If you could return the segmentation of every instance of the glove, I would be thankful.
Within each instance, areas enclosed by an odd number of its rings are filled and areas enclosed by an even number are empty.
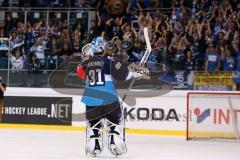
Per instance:
[[[140,79],[150,79],[149,72],[148,68],[140,66],[134,63],[133,63],[128,66],[129,72],[132,72],[132,76],[135,78]]]
[[[84,68],[82,64],[79,64],[77,68],[77,76],[82,79],[85,79],[86,78],[86,74],[84,70]]]

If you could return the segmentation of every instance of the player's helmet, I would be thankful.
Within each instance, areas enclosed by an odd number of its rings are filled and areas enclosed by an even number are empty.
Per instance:
[[[91,46],[93,53],[97,53],[102,52],[105,48],[106,42],[103,37],[97,37],[93,39],[91,43]]]

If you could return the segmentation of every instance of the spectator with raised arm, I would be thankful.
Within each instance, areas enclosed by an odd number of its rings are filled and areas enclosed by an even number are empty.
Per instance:
[[[57,62],[59,57],[61,54],[61,40],[59,39],[55,36],[51,36],[49,44],[49,48],[48,61],[48,68],[51,69],[55,69],[56,67]]]
[[[25,35],[24,33],[25,39],[25,47],[27,55],[29,56],[30,55],[29,51],[30,53],[30,48],[31,48],[35,40],[35,38],[32,31],[33,31],[32,28],[31,24],[29,23],[31,22],[28,22],[25,28],[25,33],[24,31]]]
[[[72,55],[71,50],[71,45],[69,32],[66,30],[65,29],[62,33],[61,39],[62,45],[62,54],[68,56]]]
[[[132,43],[133,43],[134,39],[134,34],[130,25],[126,23],[122,26],[123,38],[123,40],[128,41]]]
[[[13,32],[10,37],[10,46],[11,50],[18,49],[18,50],[23,48],[24,44],[24,37],[20,35],[19,35],[17,30],[13,30]]]
[[[151,28],[153,27],[152,24],[153,21],[150,15],[150,13],[148,13],[145,15],[141,12],[138,19],[139,29],[138,34],[139,32],[139,37],[142,44],[146,43],[145,42],[144,34],[143,29],[145,27],[149,28],[148,29],[149,35],[150,40],[152,35],[153,34],[149,34],[155,29]]]
[[[39,59],[41,66],[42,69],[44,69],[46,65],[45,53],[46,47],[44,43],[43,44],[43,39],[42,37],[38,37],[36,40],[36,42],[30,49],[30,51],[36,55],[37,59]]]
[[[234,51],[233,53],[234,50],[228,46],[227,47],[223,48],[225,47],[221,47],[222,55],[222,60],[223,70],[226,71],[234,71],[235,69],[236,63],[235,65],[235,60],[233,55]]]
[[[105,32],[107,33],[107,36],[110,40],[111,39],[116,36],[121,37],[122,37],[122,32],[121,27],[123,23],[123,18],[121,17],[117,17],[115,18],[111,18],[108,20],[106,22]]]
[[[90,25],[88,41],[90,42],[96,37],[100,35],[101,31],[101,24],[102,20],[101,20],[99,11],[97,11],[96,14],[97,20],[91,20]]]
[[[71,36],[72,41],[71,39],[72,43],[72,49],[74,50],[72,50],[74,55],[80,55],[82,46],[81,40],[82,42],[81,36],[81,32],[77,29],[75,29],[73,33],[71,34],[72,38]]]

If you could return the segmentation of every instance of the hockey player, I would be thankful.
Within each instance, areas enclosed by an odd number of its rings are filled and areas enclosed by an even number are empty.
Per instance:
[[[116,156],[121,155],[127,152],[125,141],[124,132],[124,126],[122,125],[123,119],[122,109],[119,100],[117,92],[114,86],[113,79],[124,80],[130,79],[132,77],[139,77],[144,74],[137,72],[136,73],[121,62],[108,58],[105,51],[106,41],[101,37],[97,37],[91,42],[90,47],[88,54],[89,59],[85,60],[83,63],[78,66],[77,71],[77,75],[81,78],[86,80],[84,93],[82,98],[82,102],[86,104],[86,117],[88,121],[86,131],[86,145],[85,149],[87,154],[94,156],[101,153],[103,149],[103,131],[104,123],[107,127],[107,145],[110,152]]]

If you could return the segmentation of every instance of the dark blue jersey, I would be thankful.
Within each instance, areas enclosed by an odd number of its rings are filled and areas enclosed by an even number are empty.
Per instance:
[[[82,102],[83,102],[88,106],[101,106],[110,104],[115,102],[118,101],[118,97],[117,92],[114,86],[113,80],[111,72],[113,72],[114,65],[113,67],[114,62],[110,59],[104,56],[103,57],[99,56],[94,56],[87,60],[84,64],[84,68],[86,75],[87,80],[86,78],[85,90],[82,98]],[[124,78],[128,74],[125,69]],[[118,71],[114,70],[115,74]],[[121,70],[119,73],[120,74]]]
[[[223,64],[224,62],[224,67],[223,65],[224,69],[223,67],[224,71],[233,71],[235,66],[234,58],[231,56],[225,56],[223,62],[224,60]]]
[[[206,56],[205,58],[208,63],[208,67],[207,70],[210,71],[214,71],[216,70],[218,65],[219,65],[220,61],[220,55],[216,52],[207,52]]]

